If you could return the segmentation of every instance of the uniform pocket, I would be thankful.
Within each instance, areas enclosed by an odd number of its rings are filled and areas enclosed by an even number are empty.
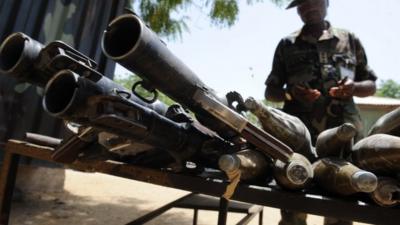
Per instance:
[[[354,55],[350,53],[344,54],[339,53],[333,55],[333,61],[334,61],[339,75],[341,79],[344,79],[346,77],[353,80],[355,79],[356,59]]]

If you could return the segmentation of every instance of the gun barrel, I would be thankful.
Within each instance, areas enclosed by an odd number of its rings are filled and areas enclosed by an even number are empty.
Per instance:
[[[47,84],[45,90],[45,94],[42,101],[43,107],[50,115],[57,117],[63,117],[64,115],[68,115],[68,111],[73,111],[74,106],[76,105],[78,94],[78,75],[68,70],[62,70],[53,77]],[[93,92],[93,89],[84,89],[84,91],[89,91]]]
[[[18,32],[10,35],[4,40],[0,46],[0,73],[18,78],[23,80],[29,82],[37,84],[43,84],[45,79],[42,75],[33,74],[31,75],[34,64],[44,46],[40,43],[34,40],[28,36],[22,33]]]
[[[213,98],[218,98],[216,93],[204,84],[193,71],[171,52],[153,31],[147,28],[145,24],[136,16],[132,14],[125,14],[114,19],[106,29],[102,38],[102,48],[105,55],[141,77],[145,80],[151,82],[152,85],[176,101],[192,110],[201,122],[212,129],[218,131],[220,135],[226,138],[236,137],[237,133],[233,132],[223,123],[210,117],[209,113],[201,107],[199,103],[195,102],[193,98],[198,89],[206,90]],[[223,98],[218,100],[226,102]]]
[[[102,38],[102,48],[106,56],[118,62],[128,69],[150,81],[154,86],[173,98],[177,101],[192,109],[194,102],[189,98],[193,96],[198,88],[202,88],[210,90],[183,62],[170,52],[163,42],[159,40],[158,36],[145,26],[145,24],[137,17],[131,14],[127,14],[118,17],[110,23]],[[179,84],[175,81],[179,77]],[[165,85],[166,82],[170,85]]]
[[[266,154],[276,159],[280,159],[284,162],[288,162],[293,153],[292,149],[274,137],[259,129],[251,125],[248,121],[232,110],[226,104],[226,99],[219,98],[215,92],[201,81],[194,72],[189,69],[184,63],[175,56],[170,51],[154,32],[147,28],[143,22],[136,16],[132,14],[127,14],[118,17],[111,22],[104,33],[102,40],[102,47],[104,52],[107,56],[148,81],[156,88],[168,95],[168,96],[192,110],[203,124],[216,131],[222,136],[229,139],[238,135],[242,136]]]

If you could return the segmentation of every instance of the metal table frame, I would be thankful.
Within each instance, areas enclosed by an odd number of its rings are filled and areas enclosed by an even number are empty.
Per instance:
[[[348,220],[381,225],[390,225],[400,224],[400,210],[398,207],[392,208],[386,208],[352,199],[335,198],[319,195],[300,192],[290,192],[270,187],[265,187],[243,184],[238,186],[232,199],[239,201],[276,208],[283,208],[318,215],[344,219]],[[78,160],[73,163],[68,165],[72,168],[83,171],[98,172],[125,178],[183,190],[219,197],[224,193],[227,183],[220,180],[210,179],[140,167],[124,163],[112,161],[85,160],[85,161]],[[7,224],[8,222],[11,205],[11,199],[15,181],[19,158],[20,155],[43,160],[52,161],[51,156],[53,149],[24,142],[15,140],[9,140],[5,148],[5,153],[0,179],[0,224]]]
[[[176,208],[193,209],[193,225],[197,225],[198,217],[198,210],[209,210],[216,211],[219,213],[219,217],[218,224],[226,224],[226,216],[224,215],[220,216],[222,214],[225,212],[245,213],[246,215],[235,225],[248,225],[255,216],[259,215],[258,222],[259,225],[263,225],[263,208],[262,206],[250,204],[242,202],[233,201],[229,201],[226,211],[223,207],[221,214],[221,206],[225,207],[225,203],[221,204],[221,198],[200,194],[190,193],[161,207],[150,212],[126,224],[127,225],[141,225],[153,219],[172,208]]]

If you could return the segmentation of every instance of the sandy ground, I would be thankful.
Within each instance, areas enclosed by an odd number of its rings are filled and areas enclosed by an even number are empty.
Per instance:
[[[183,191],[130,180],[97,173],[84,173],[70,170],[66,170],[64,186],[64,191],[51,193],[37,191],[25,194],[22,200],[16,201],[13,204],[10,224],[17,225],[68,225],[72,224],[79,225],[116,225],[125,224],[142,215],[184,195],[188,193]],[[192,224],[193,211],[186,209],[172,209],[146,224],[180,225]],[[273,225],[278,224],[280,216],[279,210],[265,207],[264,218],[264,224]],[[207,225],[210,224],[217,224],[217,213],[212,211],[199,211],[199,224]],[[308,225],[322,225],[323,221],[322,217],[312,215],[308,217]],[[228,224],[234,224],[242,218],[244,214],[228,213]],[[254,225],[257,224],[258,217],[250,223]],[[358,225],[362,223],[354,223]]]

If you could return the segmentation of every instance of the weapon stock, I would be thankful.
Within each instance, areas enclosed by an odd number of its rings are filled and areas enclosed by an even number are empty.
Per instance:
[[[102,45],[104,53],[110,58],[114,60],[152,84],[156,88],[168,95],[168,96],[192,110],[203,124],[218,132],[222,136],[229,139],[239,134],[258,149],[267,155],[275,159],[278,159],[286,163],[290,162],[293,153],[292,149],[268,133],[254,126],[240,115],[232,110],[225,104],[226,100],[219,98],[213,90],[205,85],[186,65],[171,53],[162,41],[149,29],[144,24],[139,18],[131,14],[127,14],[116,18],[109,25],[102,38]]]

